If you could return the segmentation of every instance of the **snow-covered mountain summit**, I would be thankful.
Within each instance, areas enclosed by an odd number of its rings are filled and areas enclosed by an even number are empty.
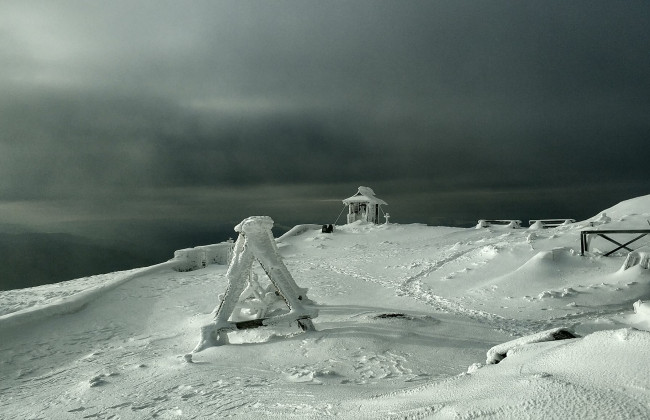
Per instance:
[[[0,418],[200,418],[234,416],[242,418],[294,417],[389,418],[646,418],[650,416],[650,380],[645,369],[650,356],[649,307],[640,301],[650,298],[650,272],[639,264],[622,271],[625,253],[602,257],[609,243],[594,239],[586,256],[580,256],[580,231],[586,229],[647,229],[650,212],[650,195],[620,203],[589,220],[550,229],[511,229],[495,226],[482,229],[355,223],[337,227],[331,235],[307,224],[277,242],[284,262],[299,286],[309,290],[309,297],[320,314],[314,321],[317,332],[303,332],[293,325],[260,328],[230,333],[230,345],[209,348],[189,359],[185,357],[197,342],[201,326],[211,319],[225,287],[226,265],[199,262],[192,271],[179,271],[179,257],[187,264],[192,252],[180,252],[174,260],[153,267],[92,277],[28,289],[0,292]],[[562,327],[579,338],[547,341],[527,338]],[[505,357],[499,364],[486,364],[486,353],[498,344]]]
[[[604,210],[590,220],[598,219],[603,213],[617,221],[624,221],[629,220],[634,225],[638,225],[638,228],[650,227],[647,222],[650,219],[650,195],[647,195],[623,201],[610,208]],[[644,224],[644,219],[647,223]]]

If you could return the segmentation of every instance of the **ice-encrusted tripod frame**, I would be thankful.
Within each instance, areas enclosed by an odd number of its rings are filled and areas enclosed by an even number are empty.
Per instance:
[[[282,260],[271,231],[274,222],[269,216],[253,216],[244,220],[234,228],[240,234],[234,246],[233,255],[226,275],[228,284],[225,294],[218,308],[213,322],[202,327],[200,341],[193,351],[195,353],[210,347],[228,344],[227,332],[231,331],[296,321],[303,331],[315,330],[311,319],[317,317],[317,311],[312,308],[307,309],[302,305],[306,300],[306,290],[299,288]],[[254,261],[258,261],[277,291],[289,308],[288,313],[272,317],[240,322],[228,321],[236,308],[238,300],[247,286],[247,280],[250,275]]]

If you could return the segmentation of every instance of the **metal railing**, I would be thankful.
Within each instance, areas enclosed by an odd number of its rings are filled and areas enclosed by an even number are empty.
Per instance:
[[[617,245],[618,247],[603,255],[608,256],[621,249],[625,249],[631,252],[634,251],[627,246],[633,243],[647,235],[650,234],[650,229],[639,229],[637,230],[587,230],[581,231],[580,241],[581,239],[581,255],[582,255],[589,250],[589,235],[597,235]],[[607,235],[614,235],[615,234],[640,234],[631,240],[622,244]]]

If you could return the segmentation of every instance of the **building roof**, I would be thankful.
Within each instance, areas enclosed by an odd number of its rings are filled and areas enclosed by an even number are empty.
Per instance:
[[[370,187],[359,186],[357,193],[353,196],[343,200],[343,204],[347,205],[351,203],[367,203],[374,204],[387,205],[387,203],[379,198],[375,197],[374,192]]]

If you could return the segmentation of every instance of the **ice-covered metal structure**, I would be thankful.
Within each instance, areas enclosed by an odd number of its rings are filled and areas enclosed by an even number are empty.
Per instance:
[[[305,289],[298,287],[282,260],[271,232],[273,221],[269,216],[254,216],[246,219],[234,228],[240,234],[235,244],[227,273],[228,287],[219,305],[213,322],[202,327],[200,340],[193,352],[198,352],[209,347],[228,344],[228,332],[278,324],[296,322],[303,331],[314,331],[312,320],[319,313],[311,306]],[[272,285],[264,289],[259,283],[257,275],[251,272],[255,260],[259,263]],[[282,307],[289,311],[276,311]]]

